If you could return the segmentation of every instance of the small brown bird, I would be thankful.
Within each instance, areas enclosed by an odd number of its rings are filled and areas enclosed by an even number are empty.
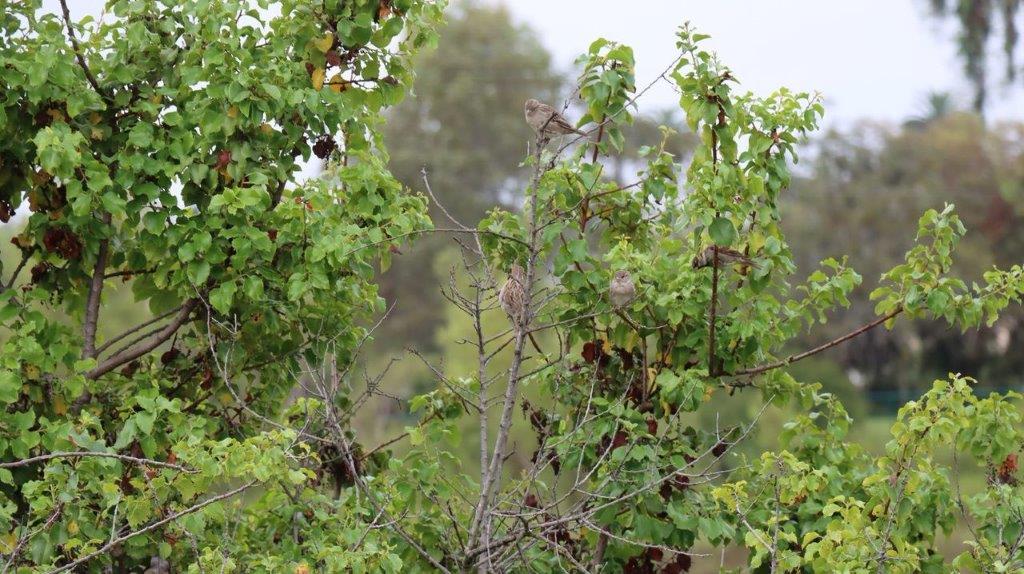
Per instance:
[[[615,274],[610,283],[609,292],[609,298],[612,304],[616,308],[620,308],[625,306],[631,302],[636,296],[636,290],[635,285],[628,271],[624,270],[619,270]]]
[[[524,310],[525,298],[525,279],[523,268],[517,264],[512,264],[508,278],[499,291],[498,298],[500,305],[514,325],[518,328]]]
[[[526,289],[525,284],[525,276],[523,268],[517,264],[512,264],[508,278],[499,291],[498,296],[499,304],[511,321],[514,329],[518,331],[521,325],[525,330],[526,324],[520,323],[529,320],[522,318],[525,308]],[[529,340],[538,353],[544,354],[532,333],[526,332]]]
[[[743,254],[735,250],[729,248],[717,246],[719,264],[738,263],[743,264],[744,268],[751,266],[756,267],[756,263]],[[714,259],[714,253],[716,246],[709,246],[693,258],[692,265],[694,269],[698,269],[712,266]]]
[[[525,101],[525,117],[527,122],[534,131],[545,138],[562,135],[573,134],[586,135],[586,133],[573,127],[560,113],[551,106],[532,98]]]

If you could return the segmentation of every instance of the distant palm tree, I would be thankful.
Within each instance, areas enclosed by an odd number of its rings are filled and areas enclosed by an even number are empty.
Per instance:
[[[936,122],[958,111],[958,107],[952,94],[947,91],[933,91],[928,93],[925,99],[925,109],[923,113],[917,116],[911,118],[904,122],[903,127],[913,129],[923,129]]]

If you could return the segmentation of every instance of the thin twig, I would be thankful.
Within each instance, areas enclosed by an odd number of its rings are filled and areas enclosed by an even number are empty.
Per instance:
[[[58,574],[75,568],[98,556],[105,554],[112,548],[134,537],[150,532],[176,520],[181,517],[198,511],[207,506],[234,496],[258,484],[258,480],[252,480],[239,487],[208,499],[202,502],[170,515],[165,518],[150,524],[142,528],[111,540],[106,544],[98,549],[76,560],[49,572],[46,574]]]
[[[94,380],[124,364],[136,359],[158,347],[173,335],[180,327],[186,323],[193,310],[198,304],[198,299],[193,298],[184,303],[175,319],[162,330],[150,341],[134,349],[128,350],[121,354],[116,355],[105,360],[95,368],[86,374],[86,378]]]
[[[69,39],[72,45],[77,60],[85,75],[87,80],[93,88],[102,98],[107,99],[107,96],[100,87],[95,77],[89,68],[83,54],[74,30],[66,0],[60,0],[60,3]]]
[[[53,459],[64,458],[94,457],[103,458],[111,458],[142,465],[167,468],[191,474],[199,471],[176,464],[114,453],[87,451],[69,451],[67,452],[55,452],[10,462],[0,463],[0,468],[12,468],[25,466]]]
[[[904,309],[901,305],[892,311],[840,337],[807,351],[792,355],[782,360],[767,364],[731,373],[718,373],[722,376],[738,376],[759,374],[768,371],[783,367],[824,351],[862,334],[884,323],[900,314]]]
[[[178,306],[163,313],[153,318],[131,328],[114,337],[96,349],[95,353],[97,357],[114,344],[128,336],[165,318],[179,311],[182,306]]]

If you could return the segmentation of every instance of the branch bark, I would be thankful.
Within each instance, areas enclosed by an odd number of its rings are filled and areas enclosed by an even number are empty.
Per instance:
[[[904,311],[904,307],[900,306],[892,311],[844,335],[812,349],[793,355],[779,361],[731,373],[724,373],[720,375],[729,376],[755,375],[786,366],[824,351],[856,337],[878,326],[895,317]]]
[[[708,361],[708,372],[709,376],[715,376],[718,370],[716,363],[716,337],[717,307],[719,266],[718,245],[712,247],[713,253],[713,263],[712,288],[709,314]]]
[[[198,299],[193,298],[183,304],[174,319],[150,340],[144,344],[109,358],[100,363],[97,367],[87,373],[86,378],[93,380],[155,349],[171,337],[180,327],[186,323],[191,313],[199,303]]]
[[[85,311],[85,316],[83,328],[83,345],[82,358],[95,358],[97,354],[95,346],[97,326],[104,280],[104,275],[109,255],[109,239],[105,239],[100,242],[99,249],[90,284]],[[107,213],[103,218],[105,223],[109,223],[111,217]]]
[[[100,458],[112,458],[131,463],[171,469],[187,473],[194,473],[198,471],[176,464],[114,453],[87,451],[70,451],[68,452],[55,452],[10,462],[0,463],[0,468],[14,468],[54,459],[63,458],[95,457]]]
[[[87,80],[92,87],[102,98],[107,99],[108,97],[100,87],[95,77],[88,66],[83,54],[74,30],[66,0],[60,0],[60,3],[66,27],[69,40],[72,45],[77,60],[85,75]]]
[[[131,538],[144,534],[172,522],[185,515],[196,512],[209,505],[234,496],[256,485],[258,481],[252,480],[239,487],[216,496],[178,512],[170,515],[161,520],[150,524],[140,529],[112,539],[97,550],[49,572],[46,574],[56,574],[74,569],[78,566],[106,553],[112,548]]]
[[[535,201],[529,207],[531,211],[529,227],[530,241],[524,283],[523,312],[519,315],[515,329],[514,348],[512,362],[508,371],[508,380],[499,421],[498,431],[491,454],[489,464],[482,469],[480,494],[469,530],[467,547],[474,547],[486,522],[487,509],[490,503],[492,494],[499,483],[515,405],[518,397],[519,373],[524,356],[525,344],[529,334],[527,329],[532,309],[532,289],[537,257],[538,206]],[[546,171],[542,162],[542,143],[539,138],[534,155],[536,166],[527,194],[528,199],[532,190],[534,199],[542,175]]]

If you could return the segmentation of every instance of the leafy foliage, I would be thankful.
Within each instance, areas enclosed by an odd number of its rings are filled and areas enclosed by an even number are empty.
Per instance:
[[[377,128],[382,110],[398,101],[411,78],[409,58],[432,40],[441,5],[411,0],[351,4],[289,0],[282,2],[109,2],[106,20],[73,22],[39,12],[39,1],[5,3],[0,34],[0,166],[0,197],[5,219],[26,198],[32,213],[14,242],[22,263],[4,279],[2,368],[4,499],[0,523],[8,565],[31,565],[38,571],[147,565],[153,555],[184,557],[194,552],[194,567],[272,571],[345,545],[345,559],[397,571],[402,561],[391,546],[374,544],[358,552],[347,533],[360,513],[336,517],[317,509],[334,501],[311,486],[330,479],[320,467],[322,445],[301,441],[302,431],[279,424],[301,360],[330,355],[346,360],[365,335],[359,323],[382,306],[372,281],[375,262],[387,258],[400,237],[427,225],[424,199],[407,194],[387,171]],[[154,318],[117,335],[104,330],[104,284],[130,278],[134,298],[149,307]],[[298,169],[315,154],[332,161],[328,177],[302,183]],[[244,506],[209,498],[242,486],[257,491]],[[36,453],[84,453],[29,460]],[[292,534],[300,525],[314,524],[302,537]],[[18,280],[22,268],[31,268],[30,281]]]
[[[679,56],[657,81],[672,81],[697,142],[682,179],[669,128],[641,150],[633,182],[606,173],[602,156],[621,154],[639,96],[632,50],[598,39],[581,59],[580,89],[592,135],[531,143],[522,212],[494,209],[474,228],[463,228],[463,281],[453,281],[444,295],[467,319],[477,368],[454,374],[433,366],[438,385],[409,402],[417,421],[400,436],[372,448],[359,442],[350,420],[378,390],[372,377],[357,391],[356,358],[371,332],[362,325],[384,310],[372,279],[402,239],[431,230],[424,199],[407,193],[387,171],[379,134],[382,110],[400,99],[411,53],[431,40],[441,6],[412,0],[355,3],[287,1],[263,24],[269,4],[185,2],[169,6],[156,2],[111,2],[111,22],[67,24],[26,4],[5,20],[2,38],[4,200],[12,207],[26,199],[33,213],[15,243],[23,261],[3,283],[2,440],[0,523],[7,562],[27,571],[135,569],[162,555],[189,572],[544,570],[688,572],[706,547],[745,546],[750,568],[777,571],[937,571],[946,567],[935,543],[961,515],[977,528],[953,566],[981,571],[1020,569],[1023,520],[1015,457],[1023,436],[1017,394],[976,398],[966,377],[951,376],[902,412],[883,455],[874,458],[844,440],[850,417],[834,397],[788,373],[790,365],[905,316],[939,318],[962,328],[990,321],[1024,294],[1024,269],[989,270],[980,285],[969,285],[950,271],[964,226],[951,206],[922,215],[915,244],[874,290],[877,318],[809,351],[787,354],[796,335],[824,321],[863,281],[843,257],[828,258],[802,282],[784,235],[780,200],[791,184],[797,144],[816,127],[824,109],[816,96],[782,89],[764,98],[735,91],[738,81],[687,25],[678,33]],[[115,335],[102,331],[104,285],[130,275],[134,295],[155,318]],[[502,274],[514,264],[523,266],[523,309],[502,334],[484,330]],[[747,463],[736,449],[773,404],[795,408],[777,447]],[[742,426],[704,426],[696,421],[709,400],[755,391],[763,406]],[[987,488],[964,502],[953,472],[934,455],[948,444],[988,468]],[[606,296],[610,276],[628,269],[638,293],[626,306],[614,307]],[[468,419],[477,424],[479,468],[455,456]],[[297,162],[314,154],[332,159],[323,178],[300,183]],[[530,466],[515,474],[505,464],[514,450],[534,448]],[[513,426],[532,430],[533,445],[510,440]],[[400,457],[388,450],[401,439],[409,446]]]

